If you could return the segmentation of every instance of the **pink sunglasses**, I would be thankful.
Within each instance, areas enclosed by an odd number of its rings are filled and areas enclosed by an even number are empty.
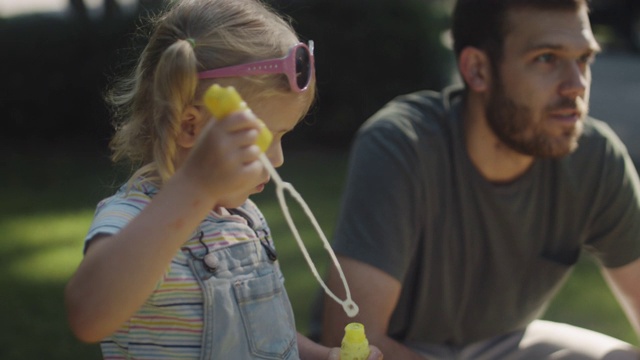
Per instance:
[[[286,56],[281,58],[264,60],[221,68],[205,71],[198,73],[198,79],[236,77],[269,74],[283,73],[287,76],[291,89],[296,92],[301,92],[307,89],[313,76],[314,70],[314,43],[311,39],[308,45],[301,43],[296,44],[291,48]]]

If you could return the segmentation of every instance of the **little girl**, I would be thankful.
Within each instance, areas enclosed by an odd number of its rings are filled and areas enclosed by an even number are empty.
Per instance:
[[[339,349],[319,346],[296,332],[292,310],[283,283],[269,229],[261,212],[247,197],[262,190],[270,177],[259,159],[260,150],[255,144],[261,126],[267,125],[274,138],[265,155],[276,168],[284,163],[280,140],[306,114],[315,96],[313,47],[300,42],[289,24],[256,0],[187,0],[176,2],[153,21],[152,34],[131,77],[119,82],[108,98],[119,121],[111,143],[114,161],[125,160],[142,165],[115,194],[99,203],[85,243],[85,256],[65,291],[70,326],[80,341],[100,342],[104,359],[338,359]],[[234,86],[252,109],[214,120],[202,103],[202,95],[214,82],[224,86]],[[369,360],[380,357],[379,351],[373,346]]]

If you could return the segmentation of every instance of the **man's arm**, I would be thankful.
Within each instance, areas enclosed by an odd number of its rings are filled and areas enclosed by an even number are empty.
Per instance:
[[[343,335],[345,326],[351,322],[360,322],[365,326],[365,330],[369,343],[378,347],[387,359],[424,360],[424,358],[403,345],[387,336],[387,332],[389,321],[399,298],[402,285],[399,281],[386,273],[374,267],[359,261],[339,256],[338,259],[344,272],[351,291],[352,298],[359,308],[359,312],[356,317],[350,318],[346,315],[341,305],[325,295],[324,302],[322,337],[321,342],[328,346],[339,346]],[[344,287],[336,269],[331,267],[328,279],[328,287],[339,297],[345,299]]]
[[[616,268],[603,268],[604,277],[620,303],[637,335],[640,337],[640,259],[637,259],[629,264]]]

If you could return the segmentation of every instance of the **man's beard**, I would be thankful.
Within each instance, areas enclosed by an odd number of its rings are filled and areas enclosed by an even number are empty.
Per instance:
[[[544,158],[559,158],[572,152],[578,147],[578,139],[582,132],[582,118],[573,128],[564,130],[561,135],[555,136],[546,130],[543,122],[535,122],[532,111],[528,106],[518,103],[506,95],[504,89],[499,79],[494,79],[494,87],[486,109],[486,115],[489,125],[500,141],[516,152],[526,155]],[[560,109],[577,109],[584,118],[587,111],[587,106],[569,98],[561,98],[560,100],[544,109],[544,114]]]

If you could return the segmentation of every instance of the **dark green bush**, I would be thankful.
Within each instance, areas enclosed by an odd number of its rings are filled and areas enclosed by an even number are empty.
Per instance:
[[[453,59],[451,51],[442,44],[442,34],[448,29],[449,15],[443,1],[409,0],[392,1],[384,0],[271,0],[271,4],[277,9],[293,18],[293,25],[303,39],[313,39],[316,45],[315,49],[318,87],[318,100],[314,109],[307,119],[310,126],[301,126],[292,137],[306,143],[310,140],[325,143],[347,143],[362,122],[395,96],[420,89],[433,89],[438,90],[449,82]]]
[[[441,35],[448,27],[448,13],[442,5],[446,0],[267,0],[274,8],[291,17],[295,28],[303,39],[313,39],[316,44],[318,100],[312,112],[291,138],[291,142],[347,144],[361,123],[394,96],[423,88],[438,89],[449,81],[452,59],[449,51],[441,44]],[[138,24],[137,16],[114,13],[108,18],[90,20],[79,11],[62,16],[32,16],[16,19],[0,19],[0,34],[4,51],[0,52],[2,86],[0,86],[0,115],[5,129],[3,143],[14,141],[37,145],[43,144],[42,139],[52,139],[51,146],[80,141],[95,142],[105,148],[111,133],[110,121],[101,97],[109,78],[122,61],[133,58],[128,48],[133,46],[131,36]],[[158,10],[163,1],[144,0],[139,14]]]
[[[108,9],[101,17],[91,18],[80,8],[60,14],[32,14],[8,19],[0,18],[0,40],[4,49],[0,53],[0,117],[3,123],[2,144],[17,143],[23,148],[53,145],[63,147],[71,142],[96,143],[105,147],[111,132],[110,120],[102,98],[109,77],[118,63],[131,45],[131,34],[136,30],[138,16],[158,9],[161,1],[142,0],[137,12],[123,13],[117,8]]]

